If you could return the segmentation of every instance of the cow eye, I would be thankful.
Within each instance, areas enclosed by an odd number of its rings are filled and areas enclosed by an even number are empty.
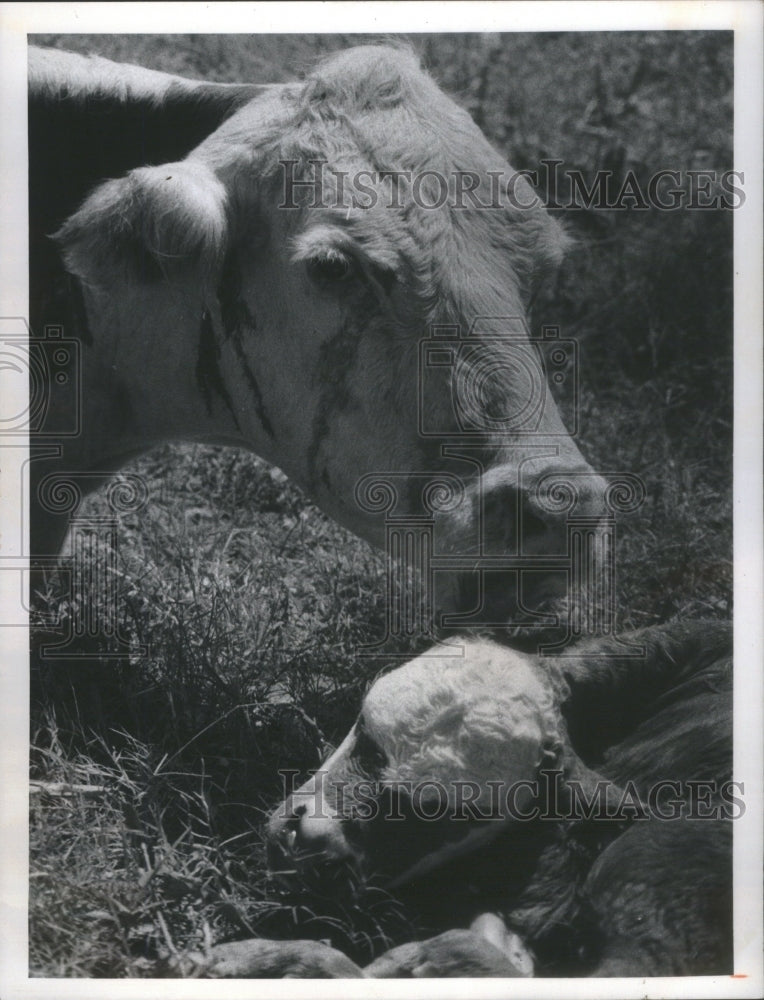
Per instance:
[[[307,262],[307,270],[311,279],[321,284],[336,284],[344,282],[353,275],[355,269],[353,260],[345,254],[338,251],[328,251],[310,258]]]

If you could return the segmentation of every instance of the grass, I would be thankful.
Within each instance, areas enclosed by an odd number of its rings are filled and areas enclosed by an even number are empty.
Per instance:
[[[385,895],[358,887],[345,904],[326,896],[283,897],[267,877],[261,829],[262,815],[283,797],[279,768],[305,776],[346,732],[379,661],[358,659],[358,647],[384,634],[384,558],[329,520],[278,471],[250,454],[182,444],[157,449],[130,466],[146,482],[151,499],[141,512],[120,518],[111,576],[117,588],[123,660],[108,659],[110,641],[101,636],[81,640],[82,651],[96,655],[64,662],[33,660],[31,725],[33,793],[31,811],[30,971],[32,975],[137,977],[155,974],[167,958],[208,942],[255,935],[328,939],[361,963],[389,942],[408,940],[418,931],[414,915]],[[731,213],[571,213],[566,222],[578,244],[560,278],[539,305],[536,316],[578,339],[581,357],[581,449],[598,470],[635,472],[646,483],[647,499],[639,512],[618,522],[618,621],[624,629],[672,619],[731,615]],[[535,167],[541,157],[558,154],[585,174],[620,159],[645,176],[659,168],[687,169],[700,148],[719,170],[730,164],[731,44],[719,35],[423,36],[415,41],[445,87],[459,96],[516,167]],[[352,42],[347,36],[248,38],[118,36],[52,36],[41,41],[196,76],[281,80],[306,65],[315,53]],[[53,579],[38,607],[72,620],[79,610]],[[96,494],[83,513],[108,514],[104,494]],[[35,646],[51,638],[38,627]]]
[[[33,934],[30,976],[135,977],[161,974],[167,962],[209,942],[254,936],[319,938],[329,940],[360,961],[369,961],[374,953],[412,928],[395,901],[378,891],[360,889],[344,904],[308,894],[286,898],[269,884],[265,871],[262,844],[255,824],[224,837],[220,831],[232,824],[220,815],[221,789],[215,787],[216,761],[198,760],[194,771],[121,731],[104,738],[93,734],[80,752],[65,746],[55,721],[51,719],[35,735],[31,821],[32,868],[29,919]]]
[[[291,770],[302,781],[346,730],[368,679],[380,664],[371,660],[365,674],[356,657],[357,646],[383,634],[384,558],[325,518],[278,472],[256,458],[227,450],[183,446],[155,451],[133,467],[152,491],[149,508],[121,523],[114,569],[120,592],[120,634],[131,654],[122,662],[96,658],[57,662],[38,660],[33,675],[32,779],[40,786],[32,805],[31,971],[36,975],[129,976],[156,974],[157,962],[203,943],[253,935],[324,938],[365,962],[386,942],[405,939],[412,926],[392,899],[358,888],[350,904],[313,896],[284,899],[268,881],[261,831],[262,818],[285,794],[278,769]],[[108,513],[104,497],[89,498],[82,516]],[[46,608],[68,609],[52,587]],[[85,651],[107,651],[101,636]]]

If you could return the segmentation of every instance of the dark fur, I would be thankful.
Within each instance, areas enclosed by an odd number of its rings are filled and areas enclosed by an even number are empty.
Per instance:
[[[649,976],[729,974],[732,970],[732,919],[731,820],[690,819],[663,821],[652,818],[627,825],[613,821],[539,822],[513,827],[487,850],[443,870],[432,883],[412,890],[431,915],[468,906],[468,915],[494,905],[538,954],[537,975]],[[633,780],[645,802],[651,785],[660,780],[725,782],[732,771],[731,629],[726,623],[688,623],[647,629],[628,637],[645,645],[647,657],[640,662],[606,654],[617,646],[605,639],[582,648],[585,658],[561,663],[570,691],[565,711],[575,750],[587,749],[588,762],[620,786]]]

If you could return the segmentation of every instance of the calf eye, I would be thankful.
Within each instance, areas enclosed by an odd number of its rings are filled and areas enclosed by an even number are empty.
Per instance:
[[[363,723],[359,722],[357,726],[355,743],[353,748],[352,757],[355,765],[362,773],[370,777],[377,776],[387,765],[388,761],[385,753],[367,732]]]

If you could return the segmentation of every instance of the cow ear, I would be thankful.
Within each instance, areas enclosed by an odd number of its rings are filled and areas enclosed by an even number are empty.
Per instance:
[[[190,266],[207,274],[213,273],[225,251],[227,229],[226,190],[214,173],[200,161],[186,161],[136,169],[121,179],[108,181],[97,188],[53,237],[60,245],[67,269],[87,284],[103,287],[121,273],[136,281],[156,280],[173,273],[177,268]]]

